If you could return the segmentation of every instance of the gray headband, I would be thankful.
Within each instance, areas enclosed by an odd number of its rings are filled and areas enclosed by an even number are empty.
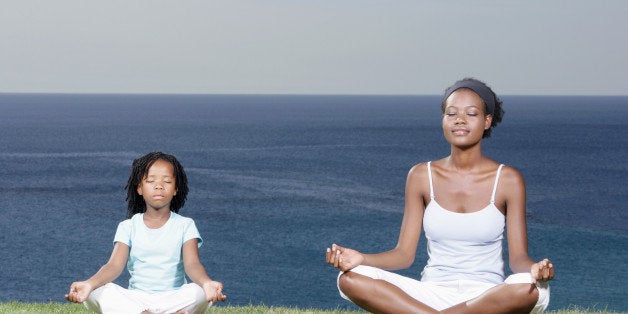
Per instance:
[[[443,102],[455,91],[461,88],[466,88],[470,89],[480,96],[484,102],[486,107],[486,113],[493,115],[495,110],[495,97],[492,91],[483,83],[479,81],[472,79],[464,79],[457,82],[446,90],[444,95]]]

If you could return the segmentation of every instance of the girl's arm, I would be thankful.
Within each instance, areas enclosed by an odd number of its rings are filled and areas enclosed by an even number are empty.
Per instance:
[[[91,292],[99,287],[116,279],[121,273],[123,271],[129,255],[129,248],[127,245],[120,242],[116,242],[111,255],[109,261],[101,267],[99,271],[87,280],[79,282],[72,283],[69,293],[65,295],[66,299],[72,302],[77,302],[77,303],[85,301]]]
[[[549,280],[553,278],[553,265],[546,259],[536,263],[528,256],[528,244],[526,218],[526,189],[524,180],[520,172],[513,168],[504,166],[502,179],[504,183],[504,187],[501,191],[508,191],[506,198],[506,220],[509,256],[509,264],[512,271],[516,273],[523,272],[531,272],[535,280]]]
[[[223,285],[219,282],[211,280],[207,274],[205,269],[200,261],[198,249],[198,239],[194,238],[187,241],[183,244],[182,252],[185,272],[192,281],[201,286],[205,293],[207,301],[214,302],[226,300],[226,296],[222,294]]]
[[[327,262],[337,268],[343,271],[349,270],[359,265],[364,265],[377,267],[382,269],[393,270],[401,269],[410,267],[414,261],[417,246],[420,236],[425,205],[424,204],[423,197],[425,189],[425,184],[428,184],[426,164],[420,164],[415,166],[409,171],[406,182],[405,195],[405,209],[397,245],[394,249],[386,252],[375,254],[362,254],[357,251],[341,247],[335,244],[331,248],[327,250]]]

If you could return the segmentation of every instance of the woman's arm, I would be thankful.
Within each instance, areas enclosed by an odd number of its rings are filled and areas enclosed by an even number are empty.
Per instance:
[[[505,167],[503,173],[502,181],[504,186],[501,191],[507,191],[506,200],[506,218],[509,258],[509,264],[512,271],[516,273],[521,272],[530,272],[535,280],[551,280],[554,275],[554,271],[553,266],[547,258],[535,264],[528,254],[528,246],[526,216],[526,189],[523,177],[516,169],[509,167]]]
[[[365,254],[364,265],[372,266],[388,270],[394,270],[407,268],[411,266],[414,261],[417,247],[421,232],[424,209],[424,205],[422,189],[428,181],[426,175],[426,165],[417,165],[410,170],[407,177],[405,191],[405,200],[404,213],[399,235],[398,242],[395,248],[389,251],[377,254]]]
[[[213,302],[222,301],[226,300],[226,296],[222,294],[223,285],[219,282],[211,280],[207,274],[203,265],[201,264],[198,251],[198,239],[194,238],[187,241],[183,244],[182,252],[185,272],[191,280],[200,286],[204,290],[207,300]]]
[[[505,191],[506,195],[505,201],[506,225],[508,243],[509,261],[510,267],[513,272],[529,272],[533,263],[528,254],[528,249],[526,219],[526,192],[525,183],[523,178],[519,171],[511,167],[503,167],[502,176],[500,180],[501,185],[498,190]]]
[[[72,283],[69,293],[65,295],[66,299],[72,302],[84,302],[92,291],[103,285],[113,281],[119,276],[124,269],[129,255],[129,248],[127,245],[120,242],[116,242],[111,255],[109,261],[100,268],[99,271],[87,280],[79,282]]]
[[[327,249],[327,262],[344,271],[349,270],[359,265],[364,265],[377,267],[382,269],[393,270],[401,269],[410,267],[414,261],[416,251],[421,231],[424,208],[424,204],[423,197],[425,189],[425,184],[428,183],[426,168],[426,164],[420,164],[415,166],[409,171],[406,182],[405,195],[405,208],[400,232],[397,245],[394,249],[382,253],[374,254],[363,254],[357,251],[341,247],[334,244],[331,249]]]

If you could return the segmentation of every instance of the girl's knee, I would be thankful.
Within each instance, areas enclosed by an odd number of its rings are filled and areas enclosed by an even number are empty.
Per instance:
[[[181,289],[187,291],[186,293],[190,296],[193,297],[196,301],[198,303],[206,301],[206,298],[205,293],[202,287],[195,283],[189,283],[182,286]]]
[[[212,303],[208,302],[203,289],[198,284],[194,283],[190,283],[183,285],[180,289],[183,294],[181,298],[189,297],[191,301],[189,306],[186,307],[178,312],[176,313],[194,313],[192,314],[200,313],[204,313],[207,309]]]

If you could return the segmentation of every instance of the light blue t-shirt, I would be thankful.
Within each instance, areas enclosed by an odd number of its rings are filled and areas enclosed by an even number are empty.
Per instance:
[[[197,238],[199,248],[202,243],[202,239],[192,219],[171,212],[168,221],[161,227],[157,229],[150,229],[143,223],[143,213],[136,214],[131,218],[119,223],[113,242],[123,243],[130,247],[130,254],[127,264],[127,268],[130,274],[129,289],[140,290],[151,293],[174,290],[186,283],[182,254],[182,247],[185,242],[191,239]]]

